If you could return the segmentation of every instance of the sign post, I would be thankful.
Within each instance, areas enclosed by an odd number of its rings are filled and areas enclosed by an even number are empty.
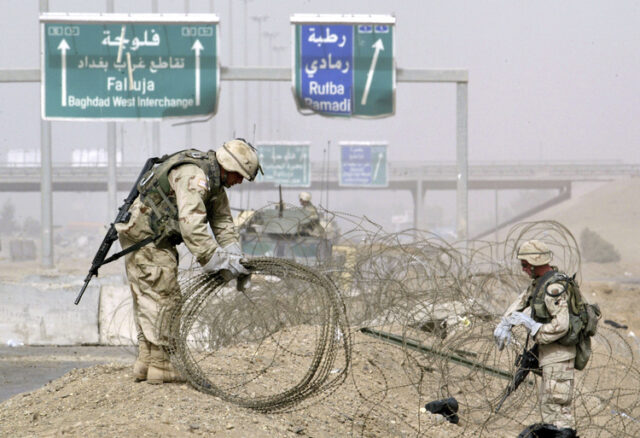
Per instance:
[[[292,16],[294,48],[293,84],[298,110],[303,113],[316,113],[329,116],[358,117],[383,117],[393,115],[395,105],[394,16],[322,15],[298,14]]]
[[[310,178],[310,174],[309,143],[295,142],[267,142],[256,144],[261,165],[264,170],[264,175],[259,175],[256,182],[271,182],[285,186],[292,187],[309,187],[311,183]]]
[[[345,187],[388,187],[388,176],[387,143],[361,142],[340,142],[340,178],[339,185]]]
[[[220,77],[218,58],[218,16],[211,14],[163,14],[50,14],[40,16],[42,45],[41,55],[42,117],[49,120],[108,120],[157,119],[169,117],[190,117],[216,113]]]

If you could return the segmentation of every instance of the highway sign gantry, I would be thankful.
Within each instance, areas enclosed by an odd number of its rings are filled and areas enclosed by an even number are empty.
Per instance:
[[[329,116],[358,117],[381,117],[393,115],[395,104],[395,78],[394,41],[395,17],[380,15],[325,15],[297,14],[292,16],[294,48],[293,82],[298,110],[303,113],[317,113]]]
[[[388,183],[387,144],[379,142],[340,142],[340,176],[339,185],[351,187],[387,187]]]
[[[219,20],[215,14],[70,14],[48,13],[40,16],[41,26],[41,57],[42,117],[49,120],[102,120],[159,119],[169,117],[188,117],[215,114],[217,107],[219,84],[218,42]]]
[[[307,142],[265,142],[256,144],[258,152],[259,159],[265,175],[258,175],[257,182],[271,182],[285,186],[292,187],[308,187],[311,185],[310,174],[310,165],[309,152],[310,144]]]

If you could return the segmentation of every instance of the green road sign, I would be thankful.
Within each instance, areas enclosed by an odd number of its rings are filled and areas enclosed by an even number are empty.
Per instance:
[[[218,40],[218,16],[211,14],[162,14],[50,14],[41,15],[42,56],[41,60],[42,82],[42,114],[45,119],[78,120],[156,119],[170,117],[189,117],[216,113],[219,87]]]
[[[388,187],[388,179],[387,143],[359,142],[340,142],[340,178],[339,185],[343,186]]]
[[[293,81],[298,109],[304,113],[317,113],[330,116],[357,117],[381,117],[393,115],[395,102],[394,31],[395,18],[391,16],[323,15],[298,14],[291,17],[291,22],[294,26],[295,53],[293,71]]]
[[[310,187],[310,172],[309,143],[273,142],[267,143],[258,143],[257,147],[259,159],[265,175],[258,175],[257,182],[271,182],[285,186],[294,187]]]

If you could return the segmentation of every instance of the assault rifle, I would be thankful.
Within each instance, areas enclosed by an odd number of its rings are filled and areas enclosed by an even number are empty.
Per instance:
[[[516,357],[515,364],[518,368],[507,388],[505,393],[495,409],[495,413],[497,413],[506,399],[515,391],[528,375],[530,371],[537,373],[539,369],[538,354],[538,346],[536,343],[531,349],[527,350],[525,345],[524,351]]]
[[[128,222],[130,216],[129,209],[132,204],[139,194],[138,189],[138,185],[145,174],[152,169],[155,164],[163,161],[163,158],[152,157],[145,162],[144,166],[128,196],[120,208],[114,222],[110,226],[98,250],[93,259],[92,264],[84,281],[84,284],[73,304],[78,305],[92,277],[98,275],[98,269],[103,265],[115,260],[128,253],[136,250],[154,240],[154,238],[150,237],[129,247],[125,250],[119,252],[106,259],[106,257],[114,241],[118,239],[115,224]]]

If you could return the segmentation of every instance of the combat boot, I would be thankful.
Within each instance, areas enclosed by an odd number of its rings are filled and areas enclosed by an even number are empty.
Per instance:
[[[158,346],[154,344],[150,344],[150,352],[151,358],[147,373],[147,383],[152,384],[158,384],[174,382],[185,382],[185,380],[172,365],[169,359],[169,355],[162,346]]]
[[[150,352],[150,344],[145,338],[139,340],[139,346],[138,355],[134,363],[133,368],[133,373],[135,381],[137,382],[146,380],[147,378],[148,367],[151,359]]]

